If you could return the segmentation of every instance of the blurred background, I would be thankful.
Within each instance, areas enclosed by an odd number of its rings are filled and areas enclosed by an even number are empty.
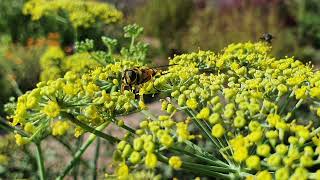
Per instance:
[[[168,58],[178,54],[201,50],[220,51],[230,43],[258,41],[263,33],[270,33],[275,37],[272,42],[273,49],[272,54],[279,58],[286,56],[292,56],[306,63],[312,61],[316,66],[320,64],[320,0],[102,0],[98,1],[80,0],[0,0],[0,116],[5,117],[3,105],[10,100],[10,97],[17,97],[26,91],[34,88],[37,82],[61,77],[66,71],[75,67],[80,68],[93,64],[87,64],[87,56],[74,54],[74,42],[83,40],[87,38],[95,40],[97,49],[102,48],[101,35],[119,39],[119,48],[125,43],[122,30],[125,25],[136,23],[144,28],[144,34],[142,40],[150,44],[150,51],[148,57],[154,64],[164,64],[168,63]],[[6,151],[11,137],[3,137],[0,141],[0,178],[7,178],[1,165],[5,163],[11,163],[13,168],[15,162],[7,162],[3,154],[10,156],[21,157]],[[27,168],[23,171],[30,172],[34,165],[34,159],[25,160]],[[82,63],[79,67],[77,63]]]

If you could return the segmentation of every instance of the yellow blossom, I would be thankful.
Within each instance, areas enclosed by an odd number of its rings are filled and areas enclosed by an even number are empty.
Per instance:
[[[259,180],[272,180],[273,179],[271,174],[267,171],[261,171],[256,174],[256,179]]]
[[[156,167],[158,162],[157,157],[155,154],[151,153],[147,153],[146,157],[145,158],[145,164],[147,168],[151,168],[152,169]]]
[[[182,162],[179,156],[173,156],[171,157],[170,157],[169,161],[169,165],[175,169],[177,170],[178,168],[179,170],[182,164]]]
[[[58,104],[56,103],[58,102],[53,101],[49,101],[47,105],[44,107],[43,111],[48,117],[53,118],[57,117],[60,113],[60,108]]]
[[[223,136],[225,132],[225,130],[223,126],[219,123],[215,125],[214,125],[212,129],[212,135],[217,138],[219,138]]]
[[[248,156],[248,151],[246,147],[240,147],[234,150],[234,152],[233,157],[235,161],[240,162],[244,161]]]

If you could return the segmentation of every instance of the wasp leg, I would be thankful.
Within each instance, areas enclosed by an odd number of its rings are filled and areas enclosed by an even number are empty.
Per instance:
[[[121,91],[122,93],[126,90],[130,91],[131,89],[132,91],[132,87],[129,85],[124,85],[121,87]]]
[[[132,88],[131,89],[135,96],[135,99],[139,99],[140,98],[139,91],[140,88],[135,86],[136,87]]]

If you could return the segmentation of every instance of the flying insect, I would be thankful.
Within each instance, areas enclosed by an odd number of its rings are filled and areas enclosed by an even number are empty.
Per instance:
[[[266,42],[270,44],[272,43],[272,39],[276,38],[275,37],[269,33],[264,33],[259,39]]]

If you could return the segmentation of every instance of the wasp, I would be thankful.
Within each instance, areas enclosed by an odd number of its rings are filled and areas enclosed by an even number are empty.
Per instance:
[[[159,75],[163,74],[163,70],[161,68],[169,66],[172,66],[170,65],[164,65],[166,66],[150,67],[135,67],[130,69],[126,69],[123,74],[122,79],[122,92],[125,90],[135,90],[137,93],[137,89],[134,89],[138,86],[140,86],[145,83],[149,81],[154,77],[157,75]]]
[[[260,38],[260,40],[264,41],[270,44],[271,44],[273,38],[274,40],[275,37],[269,33],[264,33]]]

